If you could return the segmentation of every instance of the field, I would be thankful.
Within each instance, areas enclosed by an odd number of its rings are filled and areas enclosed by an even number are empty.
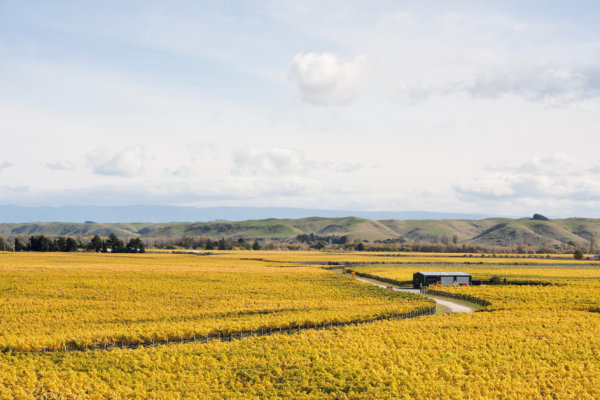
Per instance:
[[[505,278],[509,281],[527,281],[545,283],[550,285],[527,285],[523,286],[509,285],[489,285],[465,287],[445,287],[436,289],[450,292],[467,294],[490,301],[492,305],[487,308],[491,310],[524,308],[531,310],[571,310],[594,311],[600,310],[600,263],[575,266],[550,266],[539,263],[523,266],[508,266],[495,264],[473,265],[466,265],[460,264],[428,266],[407,264],[366,266],[355,268],[353,270],[391,279],[402,281],[412,280],[412,275],[416,270],[429,271],[458,271],[470,273],[473,277],[488,280],[494,277]]]
[[[22,351],[48,349],[79,348],[124,342],[128,344],[197,337],[219,332],[223,335],[244,330],[285,327],[334,321],[369,319],[429,307],[429,302],[402,294],[385,292],[366,284],[353,282],[323,269],[289,263],[273,264],[224,254],[215,258],[186,255],[151,255],[31,254],[4,254],[0,262],[2,303],[0,311],[0,348]]]
[[[600,266],[566,261],[550,263],[545,259],[523,259],[513,266],[514,260],[484,258],[484,264],[465,264],[468,258],[444,256],[307,252],[217,252],[209,256],[157,254],[125,255],[0,253],[0,349],[0,399],[202,398],[343,398],[468,399],[491,398],[518,399],[600,399],[600,293]],[[231,342],[181,343],[128,349],[69,351],[73,348],[113,341],[142,342],[154,339],[314,322],[368,319],[431,306],[429,300],[380,289],[325,269],[327,263],[366,262],[351,268],[384,277],[408,281],[417,270],[463,270],[483,279],[495,276],[550,282],[548,286],[488,286],[446,289],[468,293],[492,301],[492,305],[472,314],[437,315],[401,320],[384,320],[343,327],[248,338]],[[67,343],[68,351],[40,352],[42,348],[62,350]]]

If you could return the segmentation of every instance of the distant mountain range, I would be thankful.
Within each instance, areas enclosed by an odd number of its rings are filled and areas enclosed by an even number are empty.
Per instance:
[[[252,239],[278,239],[283,240],[293,238],[300,234],[313,234],[323,236],[347,236],[353,239],[379,240],[403,238],[408,241],[452,240],[455,234],[460,243],[469,243],[487,245],[516,246],[523,244],[549,246],[571,244],[586,246],[590,241],[600,237],[600,219],[576,218],[553,220],[491,218],[478,220],[458,219],[436,220],[398,220],[392,219],[374,220],[355,217],[334,218],[313,217],[296,219],[267,219],[240,221],[147,223],[8,223],[0,224],[0,236],[29,235],[39,234],[52,235],[89,236],[95,235],[106,236],[113,233],[121,237],[163,238],[184,236],[207,236],[214,239],[224,237]]]
[[[416,211],[361,211],[266,207],[207,207],[203,208],[172,206],[71,206],[49,207],[27,207],[8,205],[0,207],[0,223],[55,222],[79,222],[92,221],[102,223],[109,222],[120,223],[143,222],[161,223],[168,222],[204,222],[220,220],[238,221],[273,218],[292,219],[312,217],[338,218],[351,216],[375,220],[390,219],[406,220],[413,219],[481,219],[489,216],[478,214],[469,214]]]

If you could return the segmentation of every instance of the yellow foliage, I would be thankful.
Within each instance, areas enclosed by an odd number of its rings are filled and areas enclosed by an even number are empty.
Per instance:
[[[348,327],[245,339],[241,341],[179,344],[131,350],[41,353],[0,353],[0,399],[130,399],[268,398],[315,399],[600,399],[600,313],[587,311],[600,309],[600,266],[466,264],[434,265],[408,264],[361,266],[353,269],[398,280],[410,280],[418,270],[465,270],[477,278],[504,277],[516,280],[538,280],[553,283],[548,286],[494,286],[438,288],[474,295],[493,302],[483,312],[432,316],[408,320],[383,321]],[[129,326],[145,336],[161,325],[161,317],[177,332],[220,324],[262,324],[266,314],[238,315],[243,310],[275,310],[271,324],[309,316],[316,319],[331,315],[340,318],[394,311],[416,302],[309,264],[344,261],[348,259],[386,261],[385,256],[341,253],[225,252],[213,256],[10,254],[0,254],[0,315],[2,342],[18,339],[12,332],[22,324],[23,344],[38,345],[46,336],[28,336],[49,323],[48,335],[56,340],[73,331],[78,339],[105,329],[114,334]],[[234,314],[211,317],[210,312],[230,312]],[[307,316],[298,308],[309,308]]]
[[[63,346],[81,348],[124,341],[128,343],[147,343],[156,340],[187,338],[209,334],[253,329],[294,326],[298,324],[367,319],[431,307],[427,300],[398,293],[387,293],[367,284],[351,281],[345,277],[319,268],[288,263],[273,263],[245,259],[236,255],[206,256],[153,254],[145,255],[110,255],[43,253],[14,253],[1,255],[0,267],[0,348],[20,350],[59,349]]]

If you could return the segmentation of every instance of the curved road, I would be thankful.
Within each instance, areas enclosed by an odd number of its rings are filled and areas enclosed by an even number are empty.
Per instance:
[[[423,295],[435,301],[439,305],[444,307],[452,313],[459,313],[474,312],[476,308],[467,305],[461,302],[457,302],[449,299],[441,299],[441,298],[429,295]],[[393,290],[397,291],[401,291],[408,292],[416,294],[420,294],[420,291],[418,289],[406,288],[399,288],[389,284],[384,283],[371,279],[362,278],[357,276],[356,275],[356,279],[382,288],[386,288],[389,286],[393,287]]]

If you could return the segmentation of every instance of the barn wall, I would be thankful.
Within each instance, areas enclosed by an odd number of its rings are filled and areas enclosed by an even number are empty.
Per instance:
[[[457,284],[459,285],[463,283],[468,284],[466,285],[470,284],[470,278],[468,277],[458,277],[457,280]]]

